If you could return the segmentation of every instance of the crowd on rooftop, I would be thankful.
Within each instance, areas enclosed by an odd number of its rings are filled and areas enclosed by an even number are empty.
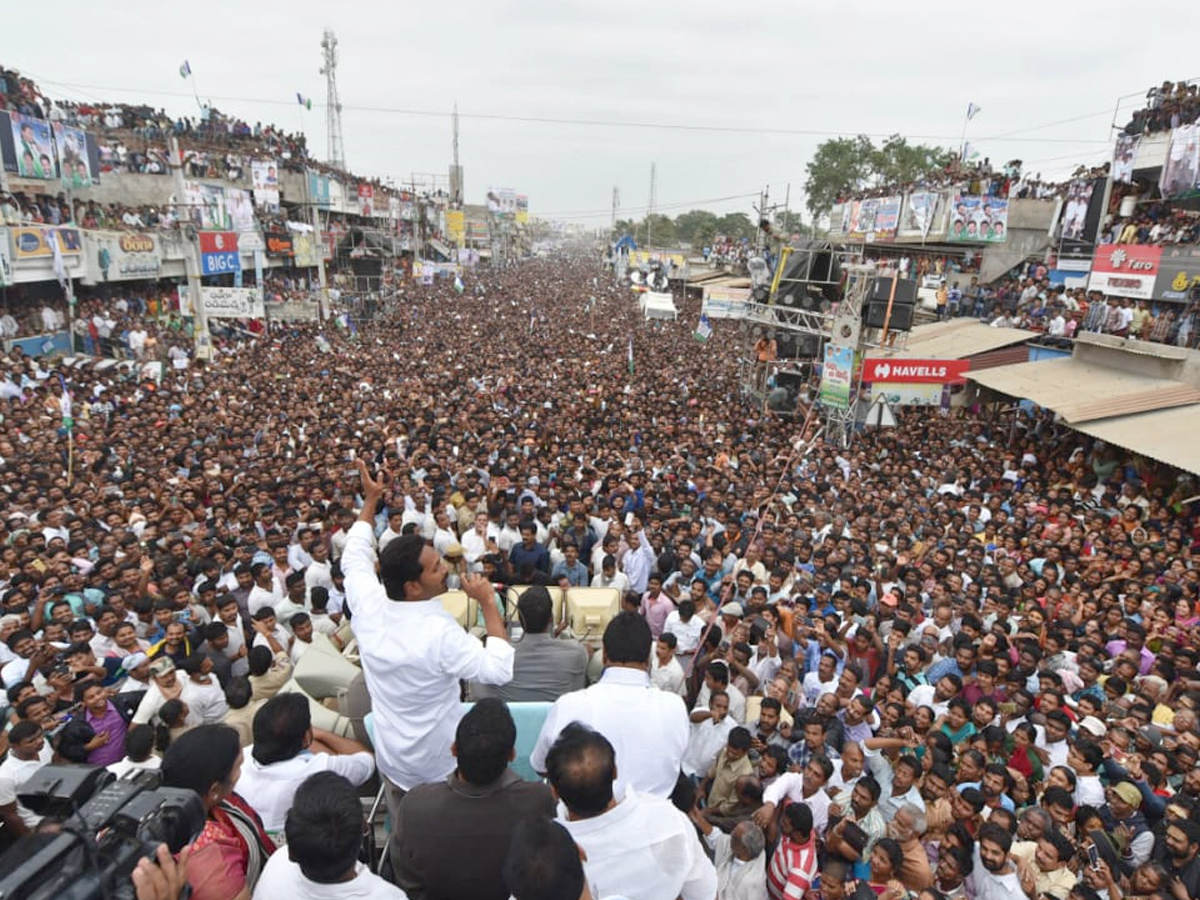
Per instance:
[[[134,369],[63,368],[16,354],[4,360],[0,579],[8,756],[0,766],[0,833],[6,841],[43,824],[14,798],[20,780],[46,761],[160,769],[167,783],[199,790],[209,815],[187,867],[198,900],[310,890],[333,867],[325,895],[539,897],[539,877],[634,900],[793,898],[1189,898],[1200,892],[1199,617],[1193,477],[1076,433],[1048,415],[978,408],[942,416],[902,411],[897,429],[860,431],[849,451],[824,441],[811,420],[776,419],[739,392],[736,371],[746,338],[720,322],[707,344],[694,342],[689,304],[680,322],[642,326],[635,301],[582,260],[558,259],[472,274],[461,294],[448,281],[406,288],[405,303],[355,335],[303,325],[228,344],[209,365],[186,358],[155,383]],[[371,746],[315,727],[310,705],[275,692],[312,652],[359,660],[376,721]],[[570,628],[557,637],[550,588],[618,587],[622,602],[592,659]],[[355,867],[361,786],[378,769],[392,810],[390,885]],[[508,763],[524,701],[553,701],[528,764],[550,783],[522,779]],[[447,584],[476,597],[486,645],[436,611]],[[529,584],[519,640],[498,619],[491,583]],[[311,840],[315,810],[351,817],[355,840]],[[424,668],[433,628],[450,668]],[[72,451],[62,425],[62,383],[73,396]],[[601,304],[592,336],[582,297]],[[479,701],[464,718],[460,696]]]

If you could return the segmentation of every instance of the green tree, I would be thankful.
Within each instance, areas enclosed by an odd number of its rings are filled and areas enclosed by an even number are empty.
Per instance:
[[[925,145],[911,145],[901,135],[892,135],[877,148],[866,134],[850,138],[836,138],[822,142],[806,166],[807,178],[805,185],[807,207],[814,220],[826,215],[838,195],[845,191],[854,192],[877,186],[913,182],[943,169],[954,156],[954,151]]]
[[[805,227],[802,221],[802,217],[799,211],[791,210],[779,213],[776,219],[776,227],[782,234],[789,235],[797,233],[804,233]]]
[[[746,213],[728,213],[720,218],[717,222],[717,233],[732,238],[739,238],[743,237],[754,238],[756,226]]]
[[[956,153],[950,149],[920,145],[910,145],[905,137],[893,133],[874,153],[872,159],[873,177],[879,185],[910,183],[943,169],[955,159]]]
[[[871,160],[874,148],[870,139],[863,134],[853,138],[833,138],[820,143],[806,167],[807,178],[805,184],[806,204],[811,215],[815,218],[827,213],[838,194],[845,190],[857,190],[867,185],[872,169]]]
[[[696,246],[698,233],[715,234],[718,217],[712,212],[705,210],[692,210],[676,217],[674,224],[676,237],[680,240],[689,242]]]
[[[675,222],[668,216],[656,213],[648,216],[639,224],[636,238],[640,243],[644,242],[647,246],[664,247],[669,247],[676,242]]]
[[[614,239],[618,239],[623,236],[634,234],[638,223],[632,220],[618,219],[614,226]]]

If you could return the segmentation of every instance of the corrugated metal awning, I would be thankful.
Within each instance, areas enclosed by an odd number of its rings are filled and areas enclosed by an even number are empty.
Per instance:
[[[1194,438],[1200,431],[1200,406],[1188,406],[1098,420],[1077,425],[1077,430],[1125,449],[1200,476],[1200,444]]]
[[[1016,398],[1025,399],[1056,412],[1070,425],[1200,403],[1200,389],[1178,381],[1131,373],[1099,365],[1084,363],[1073,357],[1006,366],[968,373],[967,377],[978,384]]]
[[[918,326],[909,333],[905,348],[896,352],[893,356],[902,358],[965,359],[1001,348],[1023,343],[1035,337],[1035,333],[1021,329],[1009,328],[993,328],[974,319],[961,318]]]

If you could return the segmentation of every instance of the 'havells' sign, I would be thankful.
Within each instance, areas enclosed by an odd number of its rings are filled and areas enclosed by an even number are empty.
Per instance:
[[[869,383],[941,383],[962,383],[969,368],[969,360],[910,359],[892,358],[867,358],[863,364],[863,381]]]

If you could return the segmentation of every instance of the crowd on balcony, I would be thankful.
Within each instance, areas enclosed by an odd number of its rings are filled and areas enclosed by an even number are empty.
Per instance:
[[[1176,127],[1195,123],[1200,117],[1200,83],[1182,81],[1174,83],[1168,80],[1156,87],[1151,87],[1146,94],[1146,106],[1134,112],[1124,128],[1126,134],[1143,134],[1163,132]]]

